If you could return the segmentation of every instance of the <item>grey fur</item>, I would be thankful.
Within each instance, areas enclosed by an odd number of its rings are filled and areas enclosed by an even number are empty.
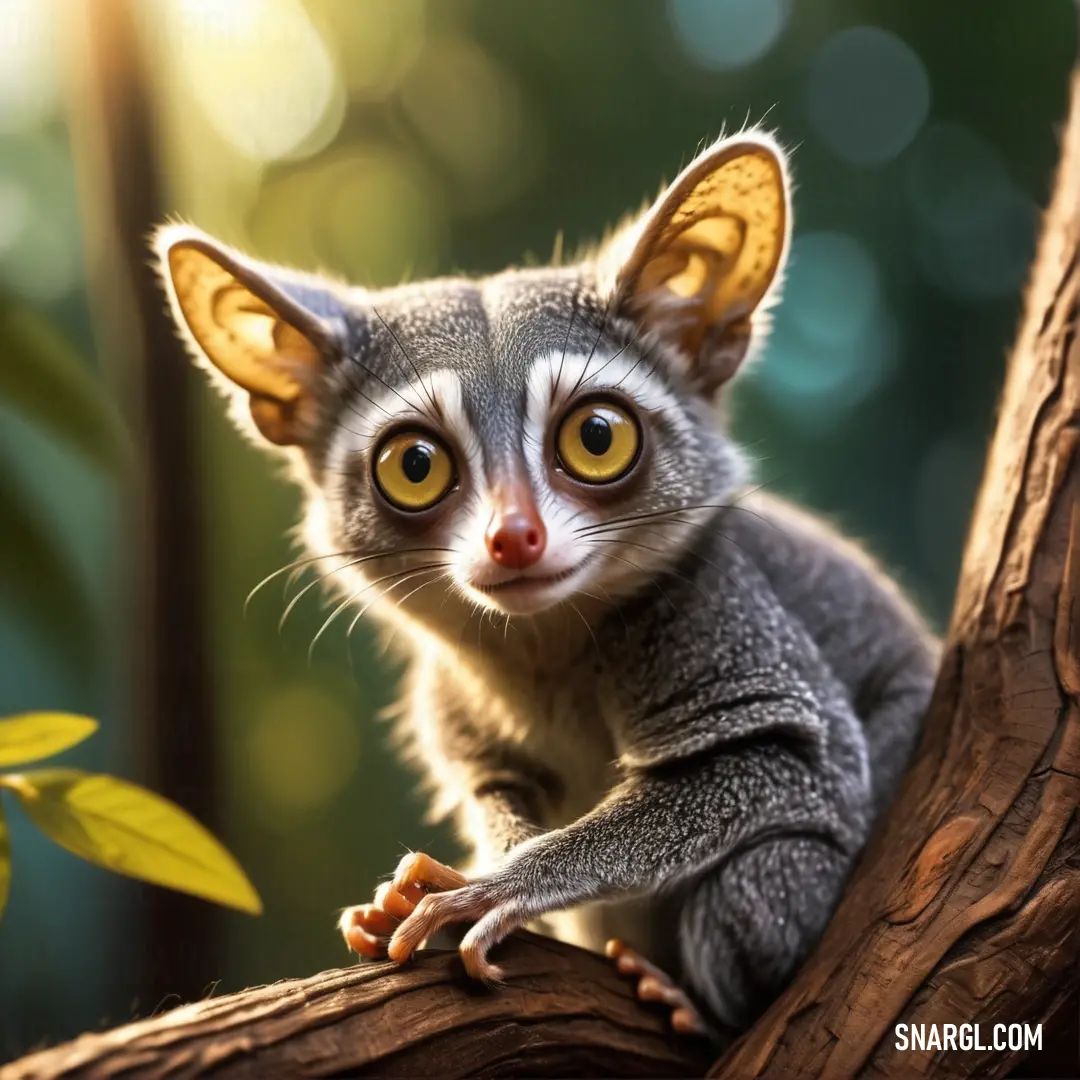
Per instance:
[[[376,602],[372,612],[396,628],[410,666],[400,723],[435,794],[435,814],[454,815],[477,856],[477,874],[461,892],[495,907],[469,935],[487,946],[526,921],[593,948],[618,935],[670,968],[718,1028],[742,1028],[782,987],[820,935],[877,815],[887,805],[911,752],[935,676],[938,647],[915,612],[870,559],[817,520],[776,499],[748,491],[749,466],[694,383],[693,363],[621,305],[597,269],[602,260],[563,269],[517,270],[481,280],[443,279],[371,293],[292,278],[268,266],[258,270],[330,328],[338,343],[321,377],[319,424],[303,447],[288,450],[308,495],[307,544],[334,567],[346,605],[364,603],[378,582],[433,558],[430,548],[452,550],[448,585],[415,570],[417,584]],[[489,620],[462,580],[473,542],[466,534],[492,488],[508,477],[528,480],[547,514],[569,501],[583,525],[565,525],[562,544],[590,568],[576,594],[533,614]],[[644,448],[634,481],[610,498],[584,491],[563,497],[552,486],[549,438],[525,439],[537,384],[555,401],[570,392],[566,357],[585,391],[638,387]],[[383,431],[401,422],[438,426],[459,460],[460,482],[437,513],[408,520],[384,506],[372,481],[372,453]],[[351,567],[339,550],[370,561]],[[448,391],[442,371],[455,374],[457,390]]]

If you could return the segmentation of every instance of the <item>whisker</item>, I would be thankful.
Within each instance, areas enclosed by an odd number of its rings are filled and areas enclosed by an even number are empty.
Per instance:
[[[633,531],[641,531],[660,536],[666,535],[655,531],[657,528],[668,525],[682,525],[690,528],[705,529],[714,525],[714,519],[701,521],[675,516],[675,511],[671,515],[641,522],[632,522],[628,524],[603,523],[582,533],[582,538],[600,537],[612,532]],[[724,540],[740,550],[745,551],[744,547],[727,534],[717,530],[714,535]]]
[[[384,414],[385,418],[390,418],[394,415],[385,406],[369,395],[361,388],[360,383],[353,372],[349,372],[349,389]],[[383,383],[389,389],[393,389],[356,357],[351,356],[347,357],[352,363]],[[366,414],[359,411],[355,406],[350,403],[350,409],[357,417],[366,421],[371,420]],[[416,407],[407,402],[412,407]]]
[[[666,516],[677,513],[685,513],[697,510],[738,510],[756,517],[783,532],[777,523],[749,508],[739,505],[741,501],[775,482],[775,480],[765,481],[753,487],[740,492],[729,502],[686,504],[666,509],[647,512],[608,519],[604,521],[581,527],[575,531],[574,535],[583,535],[592,530]]]
[[[605,369],[613,363],[634,342],[633,338],[620,348],[594,373],[586,379],[580,380],[578,386],[575,386],[575,391],[579,386],[584,385],[601,375]]]
[[[369,589],[386,581],[392,581],[392,585],[371,603],[376,602],[387,594],[390,588],[423,572],[442,568],[447,565],[444,561],[406,570],[398,571],[373,580],[348,596],[337,605],[314,636],[308,650],[308,663],[312,660],[314,650],[318,642],[340,614],[361,595]],[[365,612],[372,605],[368,604],[364,609]]]
[[[657,340],[652,348],[653,358],[648,371],[648,378],[655,377],[658,368],[665,358],[661,342]]]
[[[667,554],[663,550],[644,544],[620,538],[611,540],[602,538],[598,540],[587,540],[586,543],[595,543],[629,545],[662,557]],[[665,572],[684,581],[694,587],[706,601],[712,600],[694,579],[683,574],[673,567],[666,567]],[[692,549],[688,549],[686,553],[698,559],[703,563],[718,571],[734,585],[734,581],[725,569]]]
[[[404,596],[394,602],[394,606],[398,609],[414,595],[427,586],[450,578],[450,574],[443,573],[423,582]],[[395,624],[389,637],[385,641],[379,655],[385,657],[389,650],[397,633],[399,627]],[[389,591],[383,594],[384,598]]]
[[[386,551],[368,554],[357,558],[320,576],[311,582],[298,593],[287,606],[279,622],[278,629],[281,633],[290,614],[299,602],[309,591],[337,573],[374,560],[394,556],[404,556],[412,554],[446,553],[454,550],[443,547],[419,547],[409,549]]]
[[[425,582],[413,589],[403,597],[394,602],[394,607],[399,608],[414,595],[427,586],[436,582],[449,579],[451,575],[448,573],[443,573]],[[443,563],[443,567],[449,564]]]
[[[580,374],[567,397],[572,398],[577,391],[587,371],[599,344],[604,335],[614,305],[616,301],[617,292],[611,298],[605,308],[599,331]]]
[[[585,625],[590,637],[591,638],[598,657],[602,657],[598,641],[588,621],[574,603],[568,599],[567,602]]]
[[[301,570],[306,566],[323,559],[347,557],[355,552],[347,551],[298,558],[270,573],[251,589],[244,600],[243,611],[246,618],[251,601],[255,595],[270,582],[284,573],[294,570]]]
[[[426,414],[426,410],[422,405],[418,406],[416,402],[410,401],[394,386],[388,382],[354,355],[350,355],[349,359],[352,364],[365,372],[381,384],[403,402],[409,409],[415,409]],[[387,410],[369,398],[357,387],[355,391],[365,397],[389,416],[391,415]]]
[[[350,638],[354,630],[362,618],[378,600],[385,596],[391,590],[387,589],[375,600],[363,607],[357,614],[349,625],[346,637]],[[445,562],[441,564],[433,564],[425,569],[430,569],[438,567],[444,567],[451,564]],[[447,579],[452,579],[452,575],[448,573],[441,576]],[[447,595],[449,595],[450,590],[447,590]]]
[[[564,364],[570,336],[576,318],[580,293],[580,282],[575,288],[572,300],[572,306],[571,315],[568,325],[561,352],[559,369],[555,379],[552,396],[557,392],[561,382]]]
[[[643,570],[641,566],[628,559],[606,550],[600,550],[596,553],[602,557],[616,560],[635,569],[639,574],[643,574]],[[650,578],[650,583],[658,589],[673,611],[677,612],[678,609],[661,587],[658,581],[654,578]]]
[[[441,411],[432,391],[424,382],[420,372],[411,356],[405,349],[397,334],[377,309],[373,309],[373,311],[393,338],[398,347],[409,363],[434,412],[435,417],[441,417]]]
[[[634,524],[641,521],[653,520],[675,514],[687,513],[697,510],[715,509],[719,510],[728,509],[733,504],[727,503],[702,503],[698,504],[688,504],[668,509],[644,512],[609,519],[581,527],[575,531],[575,535],[583,535],[608,528],[622,527]]]
[[[358,564],[359,560],[352,560],[344,565],[333,569],[315,579],[298,592],[286,607],[278,623],[278,631],[280,635],[283,631],[285,624],[289,616],[303,597],[310,591],[326,580],[332,577],[338,572],[349,569]]]
[[[637,368],[651,353],[655,355],[658,346],[655,342],[652,346],[648,347],[640,352],[634,363],[618,382],[614,385],[616,389],[620,388],[625,381],[632,375]],[[653,366],[650,370],[650,375],[655,374],[655,361]]]

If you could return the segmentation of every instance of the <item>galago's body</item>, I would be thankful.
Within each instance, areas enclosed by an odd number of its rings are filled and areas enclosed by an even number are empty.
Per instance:
[[[572,267],[510,271],[484,280],[440,279],[373,293],[255,263],[185,227],[164,228],[157,241],[175,314],[199,358],[229,394],[243,429],[287,453],[308,496],[305,541],[342,590],[337,604],[385,620],[408,651],[409,669],[400,722],[434,792],[434,812],[453,815],[476,854],[465,874],[412,855],[371,903],[347,911],[341,926],[355,951],[402,960],[443,924],[473,923],[460,946],[468,970],[480,978],[497,978],[488,950],[518,926],[538,924],[567,941],[612,951],[648,995],[671,1003],[677,1027],[740,1028],[781,988],[827,924],[852,863],[905,768],[933,682],[937,646],[893,585],[859,550],[811,517],[753,488],[747,463],[718,420],[715,398],[762,337],[786,256],[790,219],[783,154],[768,136],[745,132],[702,153],[653,206],[588,259]],[[638,955],[660,961],[670,982]]]

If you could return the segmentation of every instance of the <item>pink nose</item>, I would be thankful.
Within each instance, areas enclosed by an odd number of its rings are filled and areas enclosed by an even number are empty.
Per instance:
[[[530,512],[519,509],[500,511],[493,515],[485,534],[485,540],[491,558],[502,567],[514,570],[523,570],[536,564],[542,556],[546,545],[546,530],[543,522],[535,511]]]

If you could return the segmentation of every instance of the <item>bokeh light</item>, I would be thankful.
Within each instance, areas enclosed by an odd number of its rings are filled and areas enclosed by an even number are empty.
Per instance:
[[[792,245],[790,275],[785,288],[785,303],[791,308],[790,316],[793,323],[808,339],[826,344],[848,343],[856,340],[866,332],[878,310],[880,291],[876,263],[866,247],[852,236],[830,231],[800,235]]]
[[[736,69],[750,64],[764,56],[780,37],[789,14],[791,0],[669,0],[668,13],[677,39],[684,50],[702,67],[718,70]]]
[[[313,153],[332,140],[344,116],[344,96],[334,61],[299,0],[159,0],[162,30],[167,34],[171,52],[190,93],[220,136],[241,152],[261,162]]]
[[[445,249],[447,228],[443,195],[413,159],[392,148],[361,144],[327,155],[267,181],[248,226],[256,248],[265,255],[290,264],[321,269],[364,285],[388,285],[431,270]]]
[[[925,130],[912,149],[905,171],[906,188],[919,228],[915,246],[916,257],[927,279],[940,289],[964,300],[981,300],[1014,292],[1022,283],[1034,249],[1036,210],[1031,200],[1014,186],[999,154],[991,144],[971,130],[955,124],[937,124]]]
[[[60,93],[60,72],[55,0],[0,0],[0,101],[0,135],[27,129],[44,121],[57,110]]]
[[[826,145],[840,158],[855,165],[876,166],[891,160],[909,144],[926,120],[930,104],[930,84],[926,69],[918,54],[897,36],[877,27],[856,27],[839,32],[822,47],[812,64],[807,85],[807,107],[810,121]]]
[[[1012,186],[1007,171],[999,153],[989,142],[968,128],[952,123],[938,123],[928,127],[918,138],[906,163],[905,180],[909,197],[921,223],[937,232],[954,235],[979,227],[997,215],[1012,194]]]
[[[254,804],[266,808],[268,815],[284,826],[296,827],[297,816],[321,809],[337,797],[353,775],[360,759],[360,734],[356,722],[332,696],[307,683],[278,687],[262,702],[248,737],[245,755]]]
[[[771,399],[801,425],[811,428],[830,422],[872,391],[886,375],[895,351],[895,331],[881,295],[876,264],[868,249],[853,236],[832,232],[816,232],[795,238],[783,301],[778,311],[765,362],[756,370],[756,379]]]
[[[489,211],[522,191],[532,176],[537,160],[537,131],[526,132],[521,93],[512,76],[476,43],[460,37],[442,37],[431,40],[401,87],[401,106],[432,154],[447,169],[454,184],[457,208],[470,213]]]
[[[419,57],[425,40],[426,6],[423,0],[308,0],[307,9],[323,35],[324,42],[337,59],[337,67],[350,99],[355,102],[380,102],[392,93]]]

